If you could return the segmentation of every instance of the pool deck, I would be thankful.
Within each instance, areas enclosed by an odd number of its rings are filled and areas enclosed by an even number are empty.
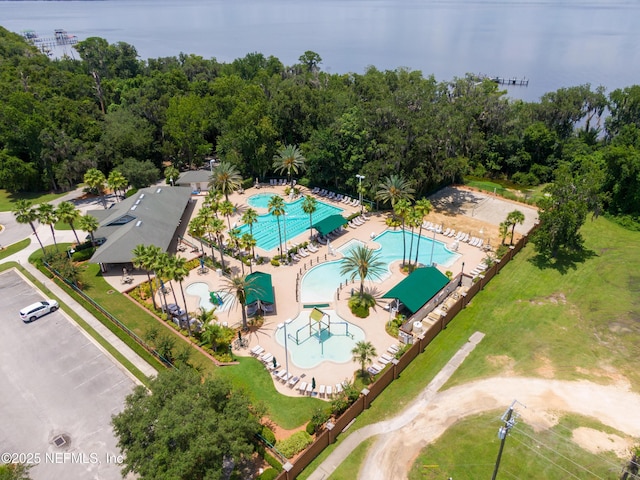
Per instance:
[[[303,306],[295,298],[296,278],[320,261],[340,259],[342,254],[335,252],[332,256],[326,245],[318,245],[319,252],[293,265],[274,267],[268,261],[262,265],[254,265],[253,270],[271,274],[275,292],[275,312],[265,316],[263,325],[257,329],[253,328],[242,337],[248,340],[248,346],[233,350],[235,355],[251,356],[250,348],[259,345],[276,357],[284,369],[285,362],[285,350],[275,339],[275,332],[279,324],[298,315]],[[474,236],[481,236],[493,246],[499,245],[498,225],[505,217],[493,198],[481,199],[483,194],[454,190],[452,194],[457,201],[462,196],[454,211],[443,208],[446,196],[434,204],[434,211],[426,217],[426,221],[467,232]],[[367,338],[375,347],[379,356],[387,352],[387,348],[399,341],[386,333],[385,325],[390,319],[390,313],[382,308],[389,300],[381,299],[379,306],[365,319],[356,318],[348,308],[347,301],[352,288],[359,289],[359,280],[354,284],[343,286],[338,299],[334,297],[327,308],[336,311],[339,316],[363,329]],[[326,362],[317,367],[303,370],[295,366],[290,359],[289,366],[291,373],[308,383],[315,377],[318,392],[320,385],[332,385],[346,380],[352,380],[360,365],[353,362],[338,364]],[[357,239],[372,247],[378,246],[370,237],[372,232],[379,234],[387,229],[385,222],[387,214],[370,214],[368,221],[356,229],[348,228],[345,234],[330,243],[335,250],[353,238]],[[464,270],[468,272],[475,268],[486,256],[486,252],[465,243],[460,243],[457,252],[461,254],[451,266],[438,268],[444,273],[448,270],[457,275],[465,264]],[[233,193],[229,199],[238,207],[238,212],[229,221],[241,225],[241,217],[247,207],[246,199],[253,194],[267,193],[284,195],[284,186],[263,186],[259,189],[251,188],[243,194]],[[400,271],[400,260],[390,266],[391,275],[382,282],[365,281],[365,288],[375,295],[382,295],[407,276]],[[210,291],[223,290],[223,280],[213,269],[201,275],[195,268],[183,282],[185,288],[193,282],[206,282]],[[242,320],[239,304],[218,314],[218,321],[231,327],[240,327]],[[534,222],[535,211],[519,204],[512,204],[505,207],[509,212],[517,208],[525,213],[528,222]],[[274,377],[274,384],[277,390],[283,394],[293,396],[301,395],[296,389],[290,388]],[[242,273],[241,262],[226,256],[225,261],[232,269],[234,276]],[[197,310],[199,297],[185,294],[189,312]],[[317,197],[321,201],[343,207],[345,216],[360,209]],[[310,239],[307,231],[288,242],[290,246]],[[145,272],[131,272],[134,277],[134,285],[147,279]],[[454,239],[436,233],[435,239],[450,245]],[[120,285],[119,277],[114,277],[111,285],[120,290],[132,287]],[[272,257],[276,251],[266,252],[256,248],[256,252],[263,256]],[[201,195],[193,214],[197,214],[204,199]],[[186,251],[178,254],[190,258],[197,254]],[[494,218],[488,218],[493,210],[501,212]],[[422,235],[433,239],[433,232],[426,231]],[[487,211],[480,215],[481,207],[489,204]],[[516,239],[525,228],[516,228]],[[303,194],[311,193],[306,188],[301,188]],[[245,274],[251,273],[245,266]],[[182,297],[177,293],[179,304]],[[220,255],[216,249],[216,259]],[[168,297],[172,303],[172,293]]]

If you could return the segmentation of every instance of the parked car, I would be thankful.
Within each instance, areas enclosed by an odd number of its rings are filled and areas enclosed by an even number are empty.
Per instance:
[[[58,302],[54,300],[49,299],[47,300],[34,303],[22,309],[19,313],[20,317],[25,323],[33,321],[42,316],[55,311],[59,308]]]

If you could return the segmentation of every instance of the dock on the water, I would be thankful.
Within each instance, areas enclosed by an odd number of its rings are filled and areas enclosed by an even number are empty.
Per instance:
[[[45,53],[49,53],[50,49],[61,46],[78,44],[78,40],[77,36],[69,34],[64,29],[55,29],[53,36],[42,37],[36,32],[32,30],[26,30],[22,32],[23,37],[29,41],[33,45]]]

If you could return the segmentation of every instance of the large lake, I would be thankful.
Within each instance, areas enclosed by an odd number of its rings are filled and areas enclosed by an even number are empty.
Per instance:
[[[230,61],[251,52],[273,55],[288,65],[293,64],[304,51],[313,50],[323,57],[322,69],[331,73],[364,72],[368,64],[384,70],[402,66],[434,75],[439,82],[470,72],[507,77],[525,77],[531,80],[528,87],[509,87],[509,95],[527,100],[538,100],[541,94],[563,87],[589,83],[593,86],[604,85],[608,90],[640,83],[640,2],[633,0],[539,0],[535,1],[515,0],[107,0],[102,1],[0,1],[0,25],[15,32],[31,29],[43,36],[52,36],[54,29],[62,28],[82,39],[92,36],[104,37],[110,42],[123,41],[134,45],[142,58],[172,56],[183,52]]]

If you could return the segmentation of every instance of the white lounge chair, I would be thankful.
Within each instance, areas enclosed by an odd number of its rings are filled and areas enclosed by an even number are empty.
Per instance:
[[[324,385],[320,385],[319,388],[319,395],[324,396],[325,394],[326,386]]]
[[[381,358],[387,361],[388,362],[390,362],[395,358],[385,353],[381,355]]]
[[[449,237],[451,238],[455,236],[456,232],[456,230],[454,229],[452,229],[448,236]]]
[[[319,191],[320,190],[319,187],[314,187],[311,192],[313,194],[317,194]]]
[[[329,384],[326,388],[326,394],[328,397],[332,396],[332,386],[330,385]]]
[[[301,393],[305,393],[307,386],[307,382],[303,382],[299,385],[298,390]]]
[[[398,346],[395,344],[393,344],[388,347],[387,351],[395,355],[399,350]]]
[[[273,355],[269,353],[267,355],[260,357],[261,361],[266,364],[266,363],[271,361],[273,359]]]
[[[263,353],[265,349],[259,345],[255,345],[250,351],[252,355],[257,356]]]
[[[341,384],[340,383],[336,383],[335,386],[335,391],[337,394],[342,392],[343,390],[343,388]]]
[[[288,384],[289,388],[293,388],[298,382],[300,380],[299,376],[293,376],[288,382]]]
[[[349,196],[345,196],[342,200],[342,204],[343,203],[347,204],[351,202],[351,198]]]
[[[307,257],[311,255],[303,249],[302,248],[298,250],[297,254],[301,256],[302,257]]]
[[[282,370],[277,376],[279,380],[284,380],[286,377],[288,373],[286,370]]]
[[[387,365],[389,362],[389,360],[384,359],[382,356],[377,359],[377,360],[380,364],[385,365]]]
[[[448,236],[451,230],[449,229],[451,228],[447,228],[442,234],[444,236]]]
[[[306,389],[306,393],[311,394],[313,390],[312,383],[308,383]]]

